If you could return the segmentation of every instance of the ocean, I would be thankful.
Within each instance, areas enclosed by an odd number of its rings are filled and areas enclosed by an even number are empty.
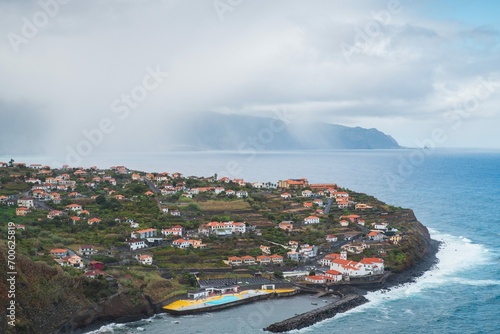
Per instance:
[[[241,177],[249,181],[266,181],[275,182],[279,179],[305,177],[314,183],[336,183],[342,187],[370,194],[389,204],[413,209],[418,219],[429,228],[432,238],[443,242],[437,255],[439,263],[414,282],[385,291],[367,293],[369,302],[357,308],[296,332],[307,333],[500,333],[500,150],[429,149],[423,150],[402,149],[398,150],[367,150],[247,153],[229,152],[199,152],[88,156],[82,165],[105,167],[124,165],[130,168],[149,171],[181,172],[185,175],[211,175]],[[311,296],[300,296],[287,299],[259,302],[213,313],[175,318],[164,313],[139,322],[125,324],[108,324],[90,333],[260,333],[267,325],[313,308]],[[13,157],[17,161],[51,164],[51,159],[44,157]],[[3,162],[11,157],[0,157]]]

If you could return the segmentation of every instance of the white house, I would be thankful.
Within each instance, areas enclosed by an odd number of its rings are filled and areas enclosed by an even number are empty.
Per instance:
[[[31,198],[21,198],[17,200],[17,205],[21,207],[32,208],[34,208],[34,200]]]
[[[236,197],[239,198],[244,198],[248,197],[248,192],[246,191],[237,191],[236,193]]]
[[[184,249],[189,248],[190,244],[191,243],[187,240],[180,238],[182,239],[177,239],[172,242],[172,246],[177,248]]]
[[[153,259],[154,258],[150,255],[146,254],[142,254],[138,256],[138,258],[139,262],[144,265],[152,265]]]
[[[256,260],[253,256],[245,255],[247,256],[242,256],[241,259],[242,260],[244,265],[254,265]]]
[[[303,190],[301,194],[302,194],[303,197],[312,197],[313,193],[311,190]]]
[[[145,238],[155,237],[157,234],[157,230],[153,228],[147,228],[149,229],[138,230],[134,232],[131,233],[131,237],[134,238],[147,239]]]
[[[360,262],[352,261],[344,259],[337,259],[333,260],[330,266],[330,270],[335,270],[347,276],[365,276],[381,274],[384,272],[384,267],[383,260],[378,258],[363,258]]]
[[[161,232],[163,235],[168,236],[168,235],[181,236],[183,235],[184,231],[183,227],[179,225],[175,225],[168,229],[163,229]]]
[[[384,263],[383,259],[377,258],[364,258],[359,262],[367,269],[365,270],[372,271],[374,275],[383,274],[384,272]]]
[[[313,245],[303,244],[305,245],[301,245],[300,248],[299,252],[303,257],[310,258],[317,256],[318,247]]]
[[[224,189],[226,188],[220,187],[216,187],[214,190],[215,194],[218,195],[226,190]]]
[[[79,204],[69,204],[71,205],[67,205],[66,208],[73,211],[81,211],[83,209],[81,205]]]
[[[334,234],[330,234],[326,236],[326,241],[329,242],[334,242],[338,241],[338,240],[337,236],[333,235]]]
[[[130,239],[129,244],[130,250],[134,250],[141,249],[147,247],[144,240],[132,239]]]
[[[382,232],[378,231],[372,231],[368,233],[367,236],[370,240],[379,241],[383,241],[384,237],[384,234]]]
[[[242,265],[242,258],[235,256],[233,256],[228,258],[228,263],[233,266],[238,266]]]
[[[305,277],[305,281],[306,281],[317,284],[325,284],[327,280],[327,277],[322,275],[317,275],[313,276],[307,276]]]
[[[287,251],[287,256],[290,260],[294,261],[298,261],[299,259],[299,253],[295,251],[289,251],[288,253]]]
[[[79,247],[79,254],[83,256],[87,256],[92,255],[98,252],[97,251],[92,245],[83,245]]]
[[[309,216],[304,219],[304,224],[316,224],[320,223],[320,221],[319,217],[315,216]]]
[[[280,198],[287,199],[291,199],[292,197],[292,195],[290,193],[286,192],[282,193],[280,196],[282,197]]]
[[[335,270],[329,270],[325,272],[325,276],[326,276],[328,281],[335,282],[341,281],[343,274]]]
[[[385,223],[374,223],[373,225],[374,229],[379,230],[387,230],[387,224]]]
[[[347,227],[349,225],[349,221],[345,220],[341,220],[340,223],[341,226],[343,227]]]

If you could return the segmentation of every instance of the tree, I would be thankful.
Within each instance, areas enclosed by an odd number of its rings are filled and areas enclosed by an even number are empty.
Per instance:
[[[274,271],[274,276],[279,279],[284,279],[284,276],[282,271]]]
[[[96,202],[96,204],[103,206],[106,202],[106,198],[104,196],[100,195],[98,196],[97,196],[95,200]]]
[[[11,158],[9,162],[9,167],[13,167],[13,165],[15,161]]]

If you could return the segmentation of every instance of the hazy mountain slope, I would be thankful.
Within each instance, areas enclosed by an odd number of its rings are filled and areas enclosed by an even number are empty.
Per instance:
[[[333,124],[319,123],[300,124],[296,123],[285,124],[284,122],[270,118],[230,115],[225,115],[210,113],[205,116],[192,119],[185,127],[184,135],[179,138],[179,143],[182,147],[199,150],[234,150],[243,149],[276,150],[325,149],[385,149],[400,148],[399,144],[390,136],[376,129],[367,129],[359,127],[347,127]]]

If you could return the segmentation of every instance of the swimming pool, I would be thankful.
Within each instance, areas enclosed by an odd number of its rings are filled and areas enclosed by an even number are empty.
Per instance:
[[[218,305],[227,303],[235,301],[240,299],[237,296],[229,295],[225,296],[224,296],[220,299],[215,300],[207,302],[205,303],[208,305]]]

